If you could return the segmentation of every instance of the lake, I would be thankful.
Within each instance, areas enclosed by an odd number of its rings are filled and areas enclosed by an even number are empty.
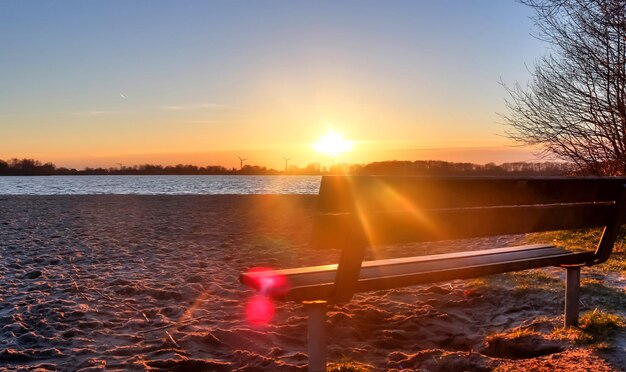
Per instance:
[[[0,177],[0,194],[7,195],[78,195],[111,194],[160,195],[205,194],[318,194],[321,176],[234,176],[230,175],[188,176],[177,176],[165,175],[163,176],[30,176]]]

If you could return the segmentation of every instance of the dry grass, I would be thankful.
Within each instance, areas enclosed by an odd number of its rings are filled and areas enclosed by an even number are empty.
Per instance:
[[[486,337],[485,340],[488,343],[492,343],[494,340],[501,339],[515,340],[524,338],[535,337],[542,337],[541,333],[535,331],[534,327],[522,327],[520,326],[505,332],[493,334]]]
[[[624,320],[621,316],[603,311],[596,308],[594,311],[583,314],[580,318],[579,323],[579,327],[561,328],[555,328],[551,334],[557,338],[564,339],[583,345],[589,345],[599,349],[605,349],[610,347],[610,339],[614,332],[624,326]]]
[[[613,252],[610,259],[603,265],[598,266],[600,267],[605,266],[608,271],[620,272],[621,273],[626,273],[626,241],[620,241],[615,244]]]
[[[592,228],[588,229],[567,230],[528,234],[527,239],[532,243],[540,243],[550,242],[558,246],[564,246],[570,249],[577,250],[594,250],[600,238],[602,231],[600,228]]]
[[[614,330],[618,329],[624,325],[624,321],[621,316],[596,309],[592,312],[585,313],[580,319],[580,328],[594,339],[605,339]]]
[[[527,270],[516,272],[505,273],[504,276],[510,279],[514,285],[516,290],[539,289],[547,291],[553,291],[560,290],[560,286],[561,280],[550,275],[541,269],[535,269],[531,270]]]
[[[327,366],[327,372],[366,372],[370,371],[369,367],[365,365],[353,362],[349,362],[345,361],[345,362],[332,363]]]
[[[602,229],[598,228],[589,229],[569,230],[530,234],[526,237],[530,243],[546,242],[550,242],[558,246],[563,246],[573,250],[585,251],[594,250],[601,237]],[[601,265],[594,266],[594,270],[626,273],[626,230],[623,226],[615,243],[612,255],[607,262]]]
[[[533,327],[518,327],[509,332],[508,334],[510,338],[515,339],[531,336],[540,336],[540,333],[536,332]]]

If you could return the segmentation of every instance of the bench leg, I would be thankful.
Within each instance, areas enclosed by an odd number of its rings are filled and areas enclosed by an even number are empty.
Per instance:
[[[308,349],[309,365],[308,370],[312,372],[326,372],[326,302],[321,301],[306,303],[305,305],[307,310],[308,320],[307,324],[308,330],[308,335],[307,339],[308,345]]]
[[[580,272],[580,267],[566,267],[566,283],[565,306],[565,318],[564,325],[565,327],[578,326],[579,305]]]

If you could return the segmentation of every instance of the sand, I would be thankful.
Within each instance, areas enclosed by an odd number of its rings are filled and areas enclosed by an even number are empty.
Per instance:
[[[336,252],[312,251],[307,245],[316,201],[315,196],[0,196],[0,369],[99,370],[205,370],[210,371],[307,370],[305,313],[299,304],[278,303],[274,320],[266,325],[251,325],[246,319],[244,307],[253,294],[237,281],[239,273],[253,266],[284,268],[330,263],[336,259]],[[615,347],[602,351],[551,338],[549,330],[562,322],[562,270],[547,269],[524,275],[503,274],[476,281],[458,281],[357,295],[352,303],[329,309],[329,355],[332,362],[348,361],[364,364],[374,370],[522,370],[526,369],[617,370],[626,368],[623,355],[626,338],[621,332],[615,338]],[[496,345],[486,343],[487,336],[521,328],[535,328],[543,335],[532,338],[519,350],[505,340]],[[459,247],[446,242],[390,248],[376,257],[452,251]],[[464,241],[463,248],[478,249],[524,243],[521,236]],[[583,310],[594,309],[603,299],[583,290]],[[541,286],[519,286],[519,282],[539,274],[546,279]],[[624,297],[622,277],[608,281],[607,288]]]

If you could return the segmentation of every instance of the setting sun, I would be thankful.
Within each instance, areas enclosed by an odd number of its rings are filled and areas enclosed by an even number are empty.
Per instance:
[[[331,156],[335,156],[351,151],[353,146],[352,142],[344,139],[342,135],[330,130],[327,134],[320,138],[314,145],[316,151],[325,155]]]

